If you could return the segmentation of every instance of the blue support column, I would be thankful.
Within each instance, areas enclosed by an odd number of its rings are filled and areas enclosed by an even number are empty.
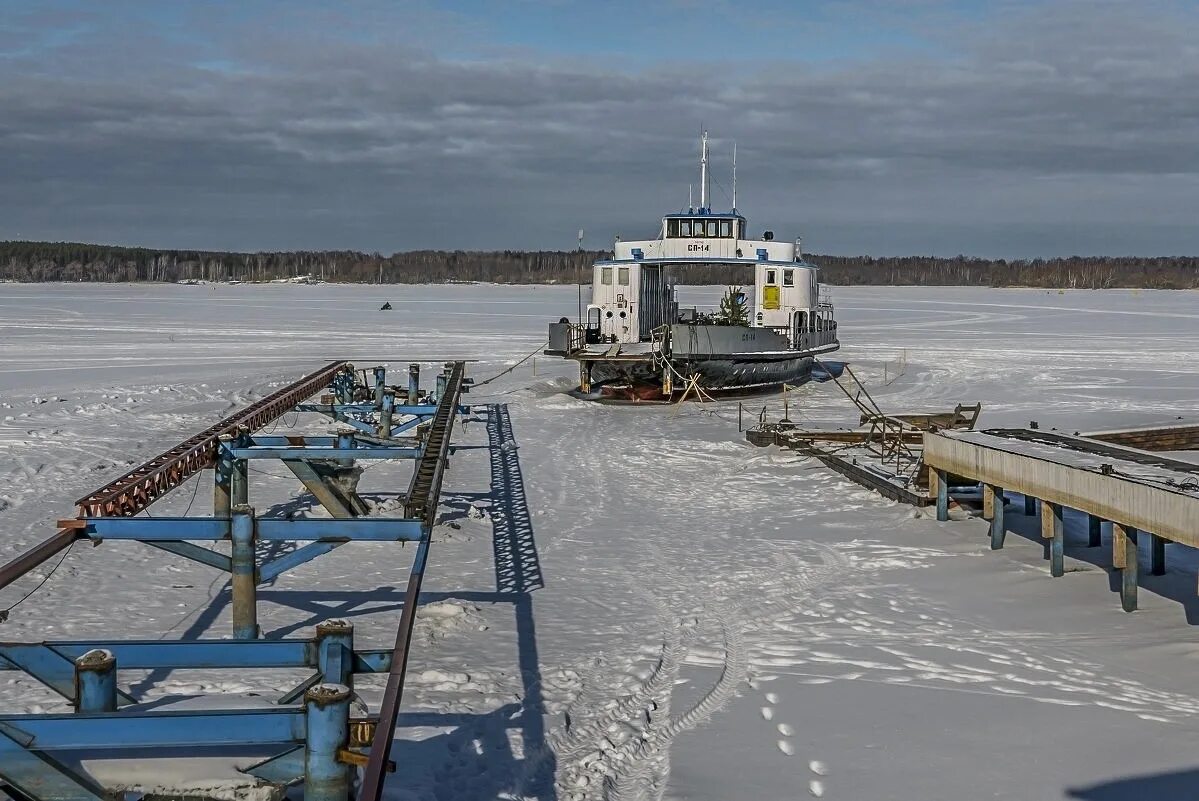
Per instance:
[[[408,369],[409,375],[408,392],[407,401],[408,405],[417,405],[419,398],[419,385],[420,365],[416,363],[411,363]]]
[[[385,391],[386,379],[386,368],[382,366],[376,366],[374,369],[374,399],[377,406],[382,405],[383,396]]]
[[[231,506],[233,465],[230,450],[233,446],[234,440],[233,435],[220,435],[220,444],[214,469],[214,496],[213,517],[229,519]]]
[[[1005,509],[1003,488],[993,486],[988,488],[993,496],[993,506],[990,524],[990,547],[994,550],[1003,549],[1006,531],[1005,524]]]
[[[255,524],[253,508],[243,505],[233,507],[231,532],[232,546],[232,599],[233,635],[235,639],[244,640],[258,639],[256,600]]]
[[[391,437],[391,424],[395,403],[395,397],[393,392],[385,392],[383,396],[376,433],[380,437]]]
[[[1137,529],[1113,522],[1113,565],[1121,570],[1121,604],[1124,611],[1131,612],[1137,609],[1138,601],[1137,597],[1139,565],[1139,556],[1137,538]]]
[[[305,780],[304,795],[305,801],[349,801],[351,788],[350,766],[340,761],[338,752],[349,745],[349,712],[351,692],[347,686],[335,684],[319,684],[305,692],[305,706],[307,730],[305,754]]]
[[[248,465],[245,459],[231,455],[230,464],[230,507],[248,504]],[[235,448],[245,448],[251,446],[252,440],[248,431],[241,429],[231,445]]]
[[[1050,515],[1047,519],[1050,527],[1050,571],[1052,577],[1060,577],[1064,575],[1064,510],[1060,504],[1047,503],[1042,500],[1042,515]]]
[[[116,660],[111,652],[99,648],[87,652],[75,660],[76,711],[80,713],[116,712],[118,697],[116,679]]]
[[[353,647],[353,625],[344,620],[336,619],[319,623],[316,630],[316,644],[319,670],[322,676],[321,681],[326,684],[343,685],[352,689],[353,685],[354,656]]]
[[[932,477],[935,481],[936,501],[936,519],[941,522],[948,521],[949,517],[948,510],[948,475],[945,471],[933,469],[932,473]]]
[[[1166,574],[1165,550],[1166,540],[1161,537],[1154,534],[1149,534],[1150,546],[1150,558],[1151,574],[1155,576],[1160,576]]]
[[[1092,514],[1088,514],[1088,547],[1099,547],[1102,543],[1102,535],[1101,530],[1102,518],[1096,516]]]
[[[351,449],[355,447],[356,443],[353,433],[347,432],[343,432],[338,434],[336,442],[336,447],[341,450]],[[343,467],[352,467],[354,459],[339,459],[338,464]],[[380,396],[380,404],[383,400]]]

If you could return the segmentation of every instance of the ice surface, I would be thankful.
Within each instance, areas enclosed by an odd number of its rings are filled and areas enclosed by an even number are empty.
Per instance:
[[[540,357],[480,390],[474,400],[506,403],[517,449],[460,451],[453,459],[425,586],[428,613],[418,616],[392,798],[846,799],[1093,798],[1166,797],[1189,780],[1199,728],[1194,554],[1173,544],[1166,577],[1142,576],[1141,611],[1126,616],[1111,589],[1109,548],[1085,550],[1085,523],[1068,516],[1068,574],[1051,581],[1042,561],[1037,525],[1012,509],[1007,549],[992,554],[981,520],[937,524],[790,453],[748,446],[737,431],[738,403],[637,408],[596,406],[563,395],[577,377],[571,365]],[[466,358],[477,380],[496,374],[544,342],[545,322],[576,313],[575,287],[0,285],[0,556],[9,557],[48,535],[74,498],[325,360],[347,357],[361,366]],[[832,288],[847,359],[886,409],[916,410],[983,401],[983,426],[1052,425],[1070,432],[1196,420],[1199,395],[1199,292]],[[95,549],[77,544],[48,583],[0,626],[3,640],[228,635],[228,592],[219,573],[138,544],[110,542]],[[389,646],[413,548],[379,544],[344,546],[261,589],[261,623],[269,636],[308,635],[323,617],[351,618],[360,647]],[[199,672],[121,674],[125,686],[148,699],[224,692],[230,706],[264,703],[304,676],[275,671]],[[260,512],[316,514],[281,467],[261,462],[251,477],[251,500]],[[814,424],[845,423],[853,411],[832,384],[811,384],[791,393],[791,418]],[[64,710],[56,695],[11,671],[0,689],[7,710]],[[405,468],[379,464],[365,471],[360,488],[385,511],[406,483]],[[204,513],[212,503],[207,474],[151,508],[154,514]],[[53,561],[0,594],[5,607],[34,586]],[[485,445],[496,427],[478,419],[465,427],[463,442]],[[715,304],[720,288],[683,288],[682,304]],[[364,677],[357,686],[365,702],[378,703],[381,684]],[[744,402],[750,418],[779,400],[760,397]],[[119,783],[121,762],[96,771]],[[305,425],[288,415],[275,430]]]

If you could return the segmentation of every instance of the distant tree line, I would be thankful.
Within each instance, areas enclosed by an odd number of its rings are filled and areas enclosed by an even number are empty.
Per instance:
[[[431,283],[470,281],[522,284],[590,282],[590,263],[612,254],[601,251],[411,251],[389,255],[351,251],[304,251],[241,253],[147,249],[84,244],[0,241],[0,279],[28,282],[62,281],[83,282],[260,281],[307,276],[332,282],[363,283]],[[810,255],[806,258],[822,267],[822,281],[840,285],[928,285],[1025,286],[1055,288],[1199,288],[1199,257],[1079,257],[1021,260],[996,260],[967,257],[891,257]],[[695,265],[687,271],[687,284],[744,285],[753,283],[752,267],[745,265]]]

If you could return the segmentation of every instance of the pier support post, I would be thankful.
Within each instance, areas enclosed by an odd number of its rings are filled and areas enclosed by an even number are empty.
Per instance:
[[[1034,516],[1037,512],[1036,498],[1026,495],[1024,497],[1024,514],[1027,516]]]
[[[214,493],[213,516],[217,518],[229,519],[232,503],[232,482],[233,462],[232,457],[227,449],[233,447],[234,439],[232,435],[221,435],[219,439],[220,445],[214,469]]]
[[[116,712],[117,705],[116,660],[110,651],[99,649],[92,649],[75,660],[76,711],[82,713]]]
[[[337,447],[341,450],[351,449],[355,447],[355,442],[353,432],[340,432],[337,437]],[[351,458],[337,459],[337,464],[341,467],[348,468],[353,467],[355,461]]]
[[[394,393],[385,391],[383,396],[376,433],[379,438],[389,438],[391,434],[391,429],[395,398]]]
[[[1157,535],[1149,534],[1150,546],[1150,558],[1151,574],[1155,576],[1160,576],[1166,574],[1165,547],[1167,540]]]
[[[1088,517],[1088,547],[1099,547],[1102,543],[1102,537],[1101,530],[1102,518],[1089,514]]]
[[[436,378],[436,399],[438,403],[444,395],[447,387],[449,378],[452,372],[453,367],[453,363],[445,363],[443,370]]]
[[[383,366],[377,366],[373,368],[374,380],[374,402],[376,406],[381,406],[386,384],[386,368]]]
[[[984,482],[981,486],[983,506],[982,513],[982,518],[989,521],[993,519],[995,512],[995,505],[997,488]]]
[[[258,635],[256,600],[256,585],[255,532],[254,509],[245,505],[233,506],[231,531],[232,547],[231,570],[233,631],[234,638],[240,640],[254,640]]]
[[[1113,566],[1121,570],[1121,604],[1124,611],[1131,612],[1137,610],[1138,564],[1137,529],[1113,522],[1112,526]]]
[[[410,363],[408,370],[409,380],[407,402],[408,405],[417,405],[419,397],[419,385],[420,367],[419,363]]]
[[[1006,530],[1004,517],[1005,513],[1003,489],[999,487],[984,485],[984,500],[989,492],[993,500],[992,514],[990,520],[990,546],[992,550],[998,550],[1003,548]]]
[[[318,668],[322,674],[322,683],[329,684],[343,685],[353,690],[353,625],[344,620],[336,619],[322,622],[317,626],[315,639],[317,650]]]
[[[1052,577],[1059,577],[1064,575],[1064,511],[1062,505],[1041,501],[1041,535],[1048,547],[1048,556],[1051,562],[1050,569]]]
[[[231,462],[230,489],[230,507],[248,504],[248,460],[233,458]],[[234,446],[240,448],[249,447],[252,441],[249,432],[242,429],[234,439]]]
[[[304,758],[305,776],[304,801],[349,801],[351,788],[350,765],[339,761],[339,751],[347,747],[349,740],[349,715],[351,692],[347,686],[336,684],[319,684],[307,690],[305,697],[305,705],[307,732]]]
[[[930,469],[930,489],[935,489],[936,501],[936,520],[943,522],[949,520],[948,507],[948,476],[945,471],[934,469]]]

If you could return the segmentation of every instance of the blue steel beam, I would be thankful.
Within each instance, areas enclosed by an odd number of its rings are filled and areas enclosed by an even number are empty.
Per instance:
[[[199,748],[233,746],[255,746],[304,742],[306,729],[304,713],[298,709],[272,708],[251,710],[177,711],[150,711],[128,710],[120,713],[33,715],[0,715],[0,731],[12,738],[9,742],[0,737],[0,765],[6,757],[3,749],[16,750],[31,748],[38,751],[93,750],[120,749]]]
[[[315,640],[257,640],[246,642],[213,639],[169,641],[151,640],[115,640],[53,641],[42,643],[0,643],[0,670],[22,670],[32,675],[62,673],[64,690],[72,690],[74,661],[89,651],[99,649],[112,652],[119,669],[154,670],[243,668],[290,668],[315,667],[319,664]],[[355,673],[387,672],[390,667],[391,650],[356,650],[351,671]]]
[[[424,522],[414,518],[393,518],[359,517],[342,519],[307,518],[290,520],[279,518],[260,518],[255,521],[255,538],[264,541],[417,541],[421,539]],[[161,517],[157,518],[87,518],[86,534],[92,538],[146,541],[217,541],[229,538],[230,521],[218,518]]]
[[[111,797],[106,790],[89,777],[81,774],[70,767],[47,755],[29,751],[0,730],[0,777],[19,793],[8,793],[18,798],[51,799],[55,801],[105,801]]]
[[[257,583],[262,584],[269,582],[281,574],[333,550],[344,543],[336,542],[317,541],[292,551],[284,556],[278,558],[259,566]]]
[[[226,668],[283,668],[316,667],[317,653],[314,640],[257,640],[246,643],[214,639],[172,641],[140,640],[53,641],[44,643],[0,643],[0,670],[25,668],[31,661],[57,659],[73,666],[74,660],[91,650],[99,649],[111,652],[116,660],[118,669],[156,670]],[[362,658],[374,659],[375,651],[361,653]]]
[[[244,448],[232,448],[232,456],[237,459],[410,459],[420,458],[422,452],[420,448],[406,447],[368,447],[346,448],[315,446],[253,446]]]
[[[65,698],[74,701],[76,697],[75,670],[75,659],[93,648],[87,648],[77,651],[61,651],[43,644],[33,643],[8,643],[0,647],[0,670],[20,670],[31,676]],[[124,692],[118,690],[119,702],[128,704],[135,703],[136,699]]]
[[[198,546],[192,543],[181,541],[152,541],[145,544],[170,552],[188,559],[208,565],[225,572],[231,572],[232,565],[230,556]]]
[[[253,435],[251,444],[257,446],[275,447],[298,446],[338,447],[338,437],[325,435],[316,436]],[[361,436],[352,435],[354,447],[362,449],[367,449],[377,447],[389,448],[396,447],[418,447],[420,443],[417,438],[408,438],[402,443],[397,443],[392,440],[381,440],[373,436]]]

